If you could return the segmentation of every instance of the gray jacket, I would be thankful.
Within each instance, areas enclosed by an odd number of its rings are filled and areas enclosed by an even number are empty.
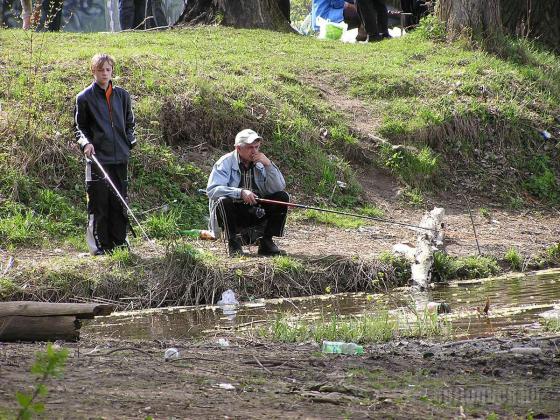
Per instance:
[[[217,222],[216,213],[216,204],[220,198],[225,197],[240,199],[242,190],[239,186],[241,179],[241,174],[239,166],[239,159],[237,151],[232,151],[219,159],[214,165],[208,181],[206,190],[209,200],[209,209],[210,215],[209,226],[209,230],[213,232],[216,238],[220,236],[220,230]],[[277,166],[273,162],[269,167],[265,167],[261,162],[255,163],[255,169],[254,173],[256,186],[258,190],[258,195],[265,196],[284,190],[286,185],[284,178]]]

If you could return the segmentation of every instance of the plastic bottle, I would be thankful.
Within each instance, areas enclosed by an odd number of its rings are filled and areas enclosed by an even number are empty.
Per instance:
[[[201,231],[200,229],[190,229],[188,230],[184,230],[180,231],[180,234],[186,236],[194,238],[199,238]]]
[[[365,353],[363,347],[355,343],[338,342],[328,341],[323,341],[322,346],[322,352],[325,353],[341,354],[352,355],[360,355]]]
[[[180,234],[186,236],[203,240],[214,240],[215,238],[211,231],[198,229],[191,229],[187,230],[184,230],[180,231]]]

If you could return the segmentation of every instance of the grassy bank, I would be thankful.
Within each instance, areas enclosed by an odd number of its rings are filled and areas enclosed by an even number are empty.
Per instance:
[[[117,82],[133,93],[139,144],[131,164],[131,197],[134,209],[140,212],[171,202],[171,211],[146,213],[141,217],[152,236],[169,239],[181,228],[204,226],[205,202],[193,192],[204,185],[209,168],[216,156],[231,148],[231,140],[238,129],[251,126],[266,136],[266,151],[277,160],[286,174],[291,191],[337,207],[364,206],[355,168],[374,165],[390,169],[410,193],[410,200],[421,203],[421,197],[436,188],[450,189],[460,185],[461,191],[491,196],[512,207],[523,206],[526,200],[558,203],[558,162],[553,140],[543,140],[538,131],[546,129],[556,137],[560,125],[555,119],[560,103],[560,59],[531,49],[531,45],[511,45],[512,54],[507,60],[434,40],[435,29],[428,25],[406,37],[372,45],[351,45],[265,31],[247,31],[214,27],[145,33],[108,34],[32,33],[15,30],[0,30],[0,69],[1,139],[0,148],[0,247],[77,241],[85,219],[81,156],[73,143],[72,112],[74,95],[91,81],[87,69],[90,56],[103,50],[117,57]],[[372,114],[366,131],[338,102],[350,99]],[[331,195],[337,180],[346,182],[349,188]],[[389,141],[372,145],[372,135]]]
[[[351,292],[385,293],[395,287],[408,285],[411,276],[410,263],[386,252],[377,257],[357,257],[323,256],[319,257],[281,256],[270,258],[240,258],[230,259],[199,248],[197,242],[180,240],[155,249],[144,246],[132,252],[120,250],[111,255],[93,258],[87,256],[65,255],[65,251],[59,249],[46,255],[38,254],[27,260],[19,260],[13,267],[0,272],[0,301],[21,300],[32,300],[58,302],[73,301],[95,301],[112,303],[119,309],[135,309],[168,306],[215,304],[224,290],[233,289],[240,300],[247,301],[256,298],[271,298],[305,296]],[[432,278],[433,282],[490,277],[513,270],[506,259],[498,261],[490,257],[452,257],[436,252]],[[560,254],[557,246],[548,249],[524,263],[523,269],[538,269],[560,265]],[[304,328],[309,334],[311,330]]]

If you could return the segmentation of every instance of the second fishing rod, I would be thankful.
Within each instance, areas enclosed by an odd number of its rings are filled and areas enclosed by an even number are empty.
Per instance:
[[[353,217],[370,220],[382,223],[392,224],[402,226],[411,229],[420,229],[433,232],[437,231],[434,229],[412,224],[376,217],[343,211],[328,209],[296,203],[273,200],[260,198],[256,198],[257,203],[277,205],[284,206],[290,208],[299,208],[309,210],[313,210],[321,212],[343,215]],[[200,189],[198,192],[205,195],[207,194],[206,190]]]

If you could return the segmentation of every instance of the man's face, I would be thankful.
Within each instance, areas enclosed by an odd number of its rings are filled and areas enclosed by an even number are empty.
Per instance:
[[[108,62],[104,62],[101,66],[97,67],[93,72],[93,75],[95,82],[102,86],[106,86],[112,78],[112,74],[113,68]]]
[[[261,144],[261,140],[255,140],[253,143],[240,146],[236,146],[237,151],[240,158],[243,162],[253,162],[255,156],[259,151]]]

